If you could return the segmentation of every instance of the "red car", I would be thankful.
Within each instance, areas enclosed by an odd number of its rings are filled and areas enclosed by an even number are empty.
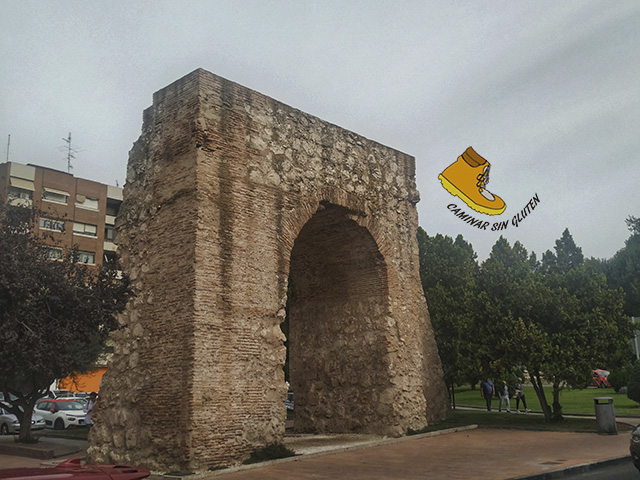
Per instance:
[[[149,470],[142,468],[129,466],[111,465],[81,465],[79,458],[64,461],[56,466],[36,468],[22,468],[0,469],[0,479],[41,480],[57,480],[61,479],[78,480],[136,480],[148,477],[150,474]]]
[[[607,378],[610,372],[606,370],[596,369],[593,372],[593,383],[590,385],[600,388],[612,387]]]

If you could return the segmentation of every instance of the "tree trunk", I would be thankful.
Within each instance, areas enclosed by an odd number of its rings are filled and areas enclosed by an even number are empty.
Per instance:
[[[552,413],[551,409],[548,404],[544,393],[542,381],[540,373],[536,369],[536,373],[531,375],[531,381],[541,406],[543,413],[545,417],[545,421],[549,422],[553,421]],[[528,370],[531,372],[533,370]]]
[[[24,412],[18,417],[20,424],[20,430],[18,440],[18,442],[23,443],[35,443],[36,441],[32,434],[31,426],[31,422],[33,414],[33,404],[30,404],[24,407]]]
[[[559,400],[560,386],[558,381],[554,381],[553,386],[553,412],[552,421],[559,422],[563,420],[562,409]]]
[[[451,381],[451,394],[452,408],[454,409],[456,408],[455,395],[455,383],[453,379]]]

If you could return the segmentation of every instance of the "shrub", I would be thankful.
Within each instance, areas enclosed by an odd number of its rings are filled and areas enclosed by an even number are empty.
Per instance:
[[[629,364],[617,370],[613,370],[607,378],[609,382],[614,389],[616,393],[620,393],[620,388],[627,386],[629,372],[632,367],[633,366]]]
[[[249,458],[242,463],[246,464],[250,464],[263,462],[265,461],[294,456],[295,452],[281,444],[272,444],[253,452]]]
[[[627,385],[627,397],[636,402],[640,403],[640,362],[636,362],[629,370]]]

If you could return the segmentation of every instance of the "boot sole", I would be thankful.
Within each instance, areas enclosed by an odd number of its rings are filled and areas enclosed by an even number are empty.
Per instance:
[[[492,209],[479,205],[474,202],[467,196],[451,183],[441,174],[438,177],[442,184],[443,188],[448,191],[451,195],[459,197],[463,201],[471,208],[476,211],[489,215],[498,215],[504,212],[506,208],[506,204],[500,209]]]

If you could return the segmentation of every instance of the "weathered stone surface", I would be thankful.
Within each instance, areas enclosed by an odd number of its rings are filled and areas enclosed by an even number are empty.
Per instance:
[[[130,154],[124,202],[118,218],[118,242],[124,267],[130,274],[137,296],[120,320],[123,328],[115,334],[115,353],[101,390],[101,408],[91,434],[90,461],[141,464],[156,470],[203,470],[240,461],[255,449],[282,440],[284,433],[286,387],[282,370],[286,355],[280,325],[284,317],[289,274],[293,291],[290,307],[291,379],[296,398],[296,431],[355,432],[401,435],[444,417],[448,404],[437,351],[419,279],[415,171],[413,158],[199,69],[155,94],[152,107],[145,111],[142,134]]]

